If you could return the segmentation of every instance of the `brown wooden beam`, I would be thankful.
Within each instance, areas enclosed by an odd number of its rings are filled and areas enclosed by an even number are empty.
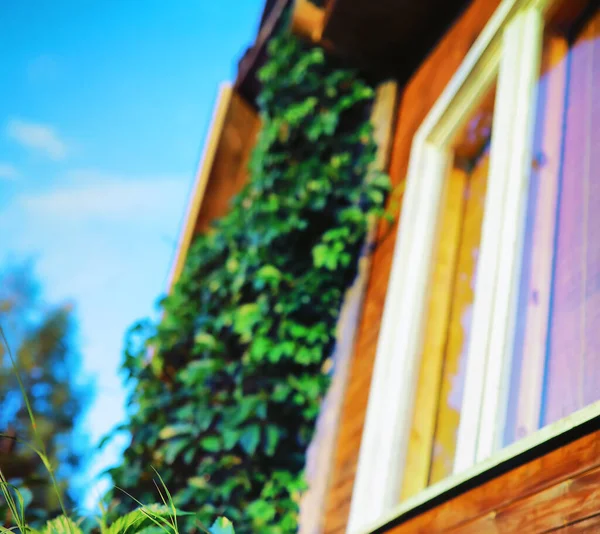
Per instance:
[[[490,472],[482,473],[482,477],[490,476],[487,481],[471,479],[468,483],[471,487],[462,492],[458,487],[456,496],[439,497],[373,531],[373,534],[399,534],[419,532],[454,532],[479,534],[505,532],[545,532],[557,530],[571,524],[582,522],[597,515],[600,508],[600,430],[587,431],[598,428],[600,421],[596,418],[569,432],[541,445],[541,449],[550,448],[549,452],[536,457],[536,449],[524,453],[525,463],[518,457],[512,461],[521,464],[497,476]],[[569,442],[578,432],[585,432],[584,436]]]
[[[321,41],[325,23],[325,10],[316,6],[308,0],[296,0],[294,5],[291,26],[291,31],[301,38],[317,43]]]

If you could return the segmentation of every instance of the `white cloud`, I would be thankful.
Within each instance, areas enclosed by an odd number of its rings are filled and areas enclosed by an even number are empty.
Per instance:
[[[59,136],[53,127],[46,125],[27,121],[19,119],[10,119],[6,128],[6,132],[8,136],[25,147],[43,152],[47,156],[54,160],[63,160],[67,155],[68,150],[66,144]]]
[[[20,197],[21,207],[36,217],[47,217],[55,221],[63,220],[76,221],[126,222],[134,224],[138,222],[159,221],[163,217],[171,218],[180,211],[182,215],[189,181],[185,176],[171,175],[140,177],[129,177],[91,170],[70,171],[64,184],[47,191],[40,191]]]
[[[35,255],[40,258],[39,266],[46,279],[53,282],[47,284],[47,295],[56,298],[66,295],[88,295],[100,290],[109,292],[128,279],[124,292],[133,291],[136,284],[148,286],[147,278],[153,271],[155,279],[149,285],[160,292],[166,283],[165,278],[174,251],[185,210],[190,178],[184,174],[137,176],[120,175],[90,170],[73,172],[43,189],[34,188],[16,193],[0,213],[0,227],[8,238],[2,242],[3,248],[24,256]],[[133,263],[145,265],[155,262],[158,257],[162,263],[151,268],[144,267],[132,280],[130,276]]]
[[[0,162],[0,179],[11,180],[16,179],[18,173],[15,167],[10,164]]]

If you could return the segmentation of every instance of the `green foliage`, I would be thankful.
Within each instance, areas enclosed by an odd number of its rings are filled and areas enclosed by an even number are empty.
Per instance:
[[[89,400],[90,384],[84,384],[80,372],[80,358],[75,346],[73,313],[70,305],[50,307],[44,302],[30,264],[4,265],[0,274],[0,325],[2,329],[0,343],[0,457],[0,469],[7,481],[19,487],[27,503],[27,520],[31,522],[42,521],[62,512],[61,499],[54,486],[55,481],[66,495],[66,505],[72,505],[77,495],[73,482],[66,488],[67,479],[72,481],[82,463],[85,440],[78,430],[77,422]],[[7,514],[6,506],[0,501],[0,525]],[[56,477],[54,482],[45,463],[54,466]],[[36,424],[32,426],[31,413],[35,414]]]
[[[235,534],[234,529],[232,523],[228,519],[224,518],[218,518],[210,529],[210,534]]]
[[[4,470],[0,467],[0,488],[2,520],[5,525],[0,525],[0,533],[43,534],[84,534],[84,530],[81,526],[83,518],[76,522],[67,515],[60,485],[55,475],[55,471],[49,456],[50,449],[45,445],[44,437],[40,430],[40,419],[34,412],[36,393],[27,387],[27,378],[19,367],[19,359],[14,356],[9,344],[4,328],[0,324],[0,353],[6,361],[5,367],[11,368],[32,432],[33,443],[22,443],[30,448],[47,472],[62,514],[47,520],[41,529],[34,528],[28,519],[30,507],[35,500],[34,492],[24,487],[19,488],[9,481]],[[103,516],[96,518],[97,527],[90,531],[94,534],[180,534],[178,519],[183,516],[192,517],[197,522],[196,514],[177,510],[170,492],[160,474],[155,470],[158,480],[154,482],[163,504],[146,506],[132,497],[140,506],[131,512],[120,516],[112,524],[107,525],[107,515],[102,505]],[[20,297],[33,294],[31,280],[28,276],[19,276],[9,284],[4,284],[1,295],[6,300],[0,300],[0,308],[5,312],[13,311],[17,308],[23,309],[24,300]],[[208,534],[234,534],[233,527],[229,520],[221,517],[217,519],[209,531],[202,530]],[[55,347],[63,338],[53,338],[45,341],[49,347]],[[40,335],[34,346],[44,346],[44,340],[49,334]],[[9,467],[14,467],[14,462],[8,462],[4,461]],[[46,516],[51,515],[51,510],[43,510]],[[14,326],[13,316],[9,316],[10,322]],[[29,355],[30,350],[25,350],[25,354]],[[7,294],[12,298],[6,299]],[[85,532],[90,532],[88,527]]]
[[[305,455],[330,378],[326,369],[335,341],[335,330],[344,295],[357,273],[357,263],[371,219],[381,214],[390,183],[385,175],[368,172],[376,149],[367,115],[375,92],[355,71],[334,65],[320,48],[310,48],[287,35],[273,40],[269,46],[270,59],[259,74],[263,87],[259,102],[264,123],[249,165],[250,182],[232,204],[231,211],[193,244],[179,282],[163,303],[164,317],[158,324],[140,323],[129,332],[123,367],[135,385],[129,403],[132,440],[121,465],[110,472],[115,483],[142,500],[150,500],[154,490],[151,466],[160,470],[178,508],[199,510],[200,521],[207,525],[219,514],[233,520],[238,533],[288,534],[297,531],[298,500],[305,487],[303,476]],[[121,515],[131,504],[113,492],[114,514]],[[186,533],[199,532],[193,521],[182,518]],[[149,347],[155,356],[151,365],[145,364]],[[224,525],[213,527],[214,534],[229,532]]]
[[[182,516],[194,516],[194,514],[179,511],[168,505],[155,505],[141,506],[117,519],[110,525],[106,525],[103,520],[99,521],[99,527],[94,531],[100,534],[180,534],[177,519]],[[81,526],[82,520],[76,522],[64,514],[50,520],[40,529],[34,528],[27,524],[23,516],[17,510],[23,510],[23,499],[19,496],[19,492],[15,491],[17,498],[7,496],[6,492],[7,488],[5,480],[0,474],[0,493],[4,495],[12,511],[17,511],[16,526],[22,534],[85,534]],[[222,517],[217,519],[209,530],[204,532],[210,534],[235,534],[232,523],[227,519]],[[15,528],[10,529],[0,525],[0,533],[8,534],[16,531]]]
[[[83,534],[82,530],[76,523],[66,516],[60,516],[52,520],[49,520],[44,528],[41,531],[31,530],[32,534],[53,534]]]

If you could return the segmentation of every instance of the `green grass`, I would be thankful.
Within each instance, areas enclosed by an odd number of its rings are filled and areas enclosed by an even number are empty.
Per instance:
[[[66,510],[63,497],[53,468],[46,452],[45,445],[37,430],[36,420],[17,365],[9,346],[4,330],[0,325],[0,337],[8,355],[26,406],[33,432],[34,444],[26,443],[39,457],[48,473],[59,502],[62,515],[47,522],[41,530],[34,529],[27,524],[25,518],[26,498],[18,488],[10,483],[0,469],[0,493],[6,502],[13,526],[7,527],[0,525],[0,534],[84,534],[81,525],[85,518],[73,519]],[[178,516],[195,514],[177,510],[170,493],[159,473],[155,470],[157,478],[154,482],[162,504],[145,505],[127,493],[125,493],[140,506],[136,510],[119,518],[109,526],[106,521],[106,509],[100,504],[101,516],[96,518],[99,534],[180,534],[177,520]],[[208,530],[199,525],[207,534],[234,534],[233,526],[226,518],[219,518]],[[10,437],[4,435],[0,433],[0,437]]]

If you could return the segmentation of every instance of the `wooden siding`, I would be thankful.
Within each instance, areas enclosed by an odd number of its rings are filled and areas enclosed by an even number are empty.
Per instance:
[[[317,6],[308,0],[296,0],[294,7],[291,25],[291,31],[298,36],[312,41],[317,43],[321,40],[325,19],[325,10]]]
[[[362,317],[358,330],[355,351],[351,367],[338,438],[330,489],[327,499],[324,533],[329,534],[340,534],[345,531],[350,505],[376,349],[395,243],[396,228],[388,229],[383,222],[379,234],[379,242],[373,256],[371,275],[367,289]],[[394,186],[401,187],[405,179],[413,136],[428,112],[460,65],[469,49],[499,4],[499,0],[475,0],[445,36],[405,87],[402,95],[397,118],[398,122],[393,148],[390,173]]]
[[[190,246],[195,236],[207,230],[212,222],[227,213],[232,198],[243,188],[248,178],[248,163],[261,123],[259,115],[231,86],[224,84],[221,89],[214,110],[212,122],[207,133],[205,145],[181,234],[175,260],[173,264],[169,285],[172,286],[177,280],[182,270]]]
[[[481,534],[507,532],[523,532],[531,533],[561,530],[565,532],[599,532],[600,494],[600,431],[596,431],[570,443],[455,497],[392,528],[379,530],[391,534],[445,532],[459,532],[463,534]]]
[[[213,221],[222,216],[228,212],[231,200],[243,187],[247,183],[248,175],[248,163],[261,123],[257,112],[240,96],[234,91],[232,96],[219,142],[217,147],[204,196],[205,200],[201,206],[195,228],[195,234],[205,231]]]

